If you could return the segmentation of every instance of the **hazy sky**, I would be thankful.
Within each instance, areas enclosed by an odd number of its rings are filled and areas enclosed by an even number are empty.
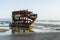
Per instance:
[[[21,10],[26,9],[24,10],[28,9],[28,10],[38,14],[38,18],[36,19],[43,20],[50,20],[48,19],[53,20],[60,20],[60,0],[0,0],[0,18],[11,18],[12,11]]]

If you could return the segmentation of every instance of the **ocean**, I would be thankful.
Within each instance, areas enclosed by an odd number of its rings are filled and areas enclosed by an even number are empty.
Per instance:
[[[35,21],[34,24],[32,24],[35,32],[30,33],[26,33],[20,34],[22,33],[18,34],[13,34],[11,33],[11,29],[9,28],[9,24],[0,24],[0,28],[8,29],[8,31],[6,32],[0,32],[0,40],[60,40],[60,29],[59,32],[56,32],[56,30],[53,31],[52,29],[48,30],[45,29],[50,28],[60,28],[60,22],[52,21],[53,22],[49,21],[42,21],[38,20],[40,21]],[[46,28],[44,29],[42,31],[42,28]],[[51,30],[52,30],[52,31],[51,32]]]

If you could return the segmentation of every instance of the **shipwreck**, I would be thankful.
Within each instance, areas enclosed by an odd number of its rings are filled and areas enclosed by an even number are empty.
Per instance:
[[[34,31],[30,29],[32,29],[32,25],[36,19],[37,18],[37,14],[34,14],[33,12],[26,10],[22,10],[18,11],[13,11],[12,14],[12,23],[9,24],[11,25],[9,25],[12,30],[12,33],[17,32],[15,31],[20,32],[20,30],[24,30],[22,31],[25,32],[25,30],[29,30],[27,31],[32,32]]]

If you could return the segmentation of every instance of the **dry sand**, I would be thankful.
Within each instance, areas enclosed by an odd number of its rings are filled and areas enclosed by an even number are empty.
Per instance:
[[[9,30],[7,29],[0,28],[0,32],[5,32]]]

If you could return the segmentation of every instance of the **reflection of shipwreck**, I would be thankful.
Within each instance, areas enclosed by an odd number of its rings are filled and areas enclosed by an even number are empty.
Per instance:
[[[27,30],[30,32],[33,30],[31,30],[32,28],[31,24],[34,23],[35,19],[36,21],[37,15],[38,14],[33,14],[33,13],[27,10],[21,10],[19,11],[13,11],[12,14],[12,23],[10,25],[11,28],[13,33],[16,31],[20,32],[20,30],[23,30],[24,33],[26,29]]]

